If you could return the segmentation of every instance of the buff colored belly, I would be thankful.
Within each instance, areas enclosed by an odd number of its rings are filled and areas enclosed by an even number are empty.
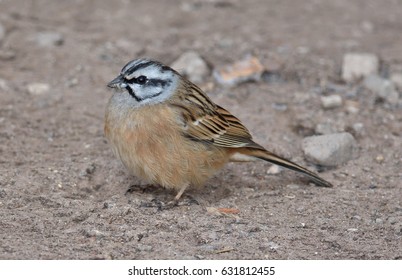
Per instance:
[[[105,133],[112,146],[114,152],[121,160],[128,170],[136,176],[149,182],[161,185],[168,188],[179,189],[184,185],[202,186],[208,178],[221,168],[227,161],[228,157],[224,149],[188,139],[182,135],[182,127],[173,109],[165,105],[155,105],[130,111],[129,117],[122,120],[121,115],[107,110],[106,116]]]

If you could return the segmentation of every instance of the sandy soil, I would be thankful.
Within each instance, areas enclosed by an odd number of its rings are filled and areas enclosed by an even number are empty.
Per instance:
[[[0,259],[332,259],[402,259],[402,139],[402,109],[380,101],[357,84],[345,86],[340,80],[342,55],[351,51],[376,53],[381,59],[383,75],[394,69],[402,70],[402,7],[399,1],[342,0],[338,1],[242,1],[238,0],[184,1],[83,1],[28,1],[2,0],[0,4],[0,24],[6,29],[0,45]],[[290,170],[276,175],[266,174],[270,165],[264,163],[230,164],[208,183],[204,190],[188,192],[199,204],[185,204],[163,212],[154,207],[144,207],[154,198],[167,201],[175,194],[157,188],[139,189],[127,194],[128,187],[141,183],[138,179],[130,176],[112,154],[103,133],[104,108],[111,93],[105,86],[128,60],[138,57],[151,57],[169,65],[186,50],[197,50],[213,68],[236,61],[251,53],[258,57],[267,69],[277,70],[281,77],[274,82],[259,82],[243,84],[231,89],[215,85],[209,93],[212,99],[234,113],[249,127],[257,142],[274,151],[314,169],[305,161],[301,148],[302,138],[313,134],[316,124],[327,123],[337,131],[351,131],[354,123],[363,123],[363,131],[354,134],[359,146],[358,156],[344,165],[322,171],[321,175],[335,184],[333,189],[315,187]],[[331,110],[322,109],[319,97],[327,85],[340,89],[342,97],[358,106],[359,113],[349,113],[344,106]],[[58,32],[63,38],[54,46],[40,46],[38,32]],[[208,207],[237,208],[241,213],[234,215],[218,215],[207,211]],[[29,93],[26,88],[33,83],[47,83],[51,90],[43,93]]]

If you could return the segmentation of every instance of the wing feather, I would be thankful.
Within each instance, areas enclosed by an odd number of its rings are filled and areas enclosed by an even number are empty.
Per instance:
[[[177,98],[173,98],[170,105],[179,110],[181,115],[184,126],[184,134],[191,139],[199,141],[206,141],[214,145],[222,147],[230,148],[251,147],[259,149],[265,149],[254,142],[250,133],[247,128],[243,125],[239,119],[234,116],[228,111],[212,102],[196,85],[190,83],[184,85],[183,91],[177,95]]]

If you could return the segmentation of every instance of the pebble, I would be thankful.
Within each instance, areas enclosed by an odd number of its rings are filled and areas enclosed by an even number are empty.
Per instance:
[[[217,81],[219,83],[226,86],[234,86],[243,82],[250,81],[259,81],[263,72],[264,72],[264,68],[260,61],[254,56],[249,56],[244,59],[236,62],[230,65],[225,66],[221,68],[216,69],[213,71],[213,75]]]
[[[151,252],[153,251],[153,247],[151,245],[139,244],[138,243],[137,248],[140,251]]]
[[[350,133],[344,132],[343,133],[339,133],[316,136],[307,137],[303,139],[302,147],[305,155],[307,159],[313,163],[324,166],[328,166],[330,167],[337,166],[346,162],[353,158],[357,145],[355,139]]]
[[[331,109],[339,107],[342,105],[342,99],[340,95],[330,95],[328,96],[323,96],[321,97],[321,101],[323,108],[327,109]]]
[[[389,217],[388,220],[389,223],[392,224],[396,224],[398,220],[398,218],[396,217]]]
[[[402,91],[402,72],[397,72],[399,73],[392,73],[390,77],[390,79],[399,90]]]
[[[385,160],[383,155],[379,155],[375,157],[377,158],[375,159],[377,163],[383,163],[384,161]]]
[[[50,90],[50,85],[45,83],[30,83],[32,84],[28,84],[27,89],[29,94],[34,95],[42,95],[46,93]]]
[[[274,242],[271,241],[267,243],[267,246],[270,247],[268,248],[272,250],[276,250],[281,247],[280,246],[280,245]]]
[[[57,32],[40,32],[36,34],[35,40],[39,46],[44,47],[49,47],[62,45],[64,41],[63,35]]]
[[[402,222],[399,222],[395,224],[394,223],[393,227],[398,235],[402,234]]]
[[[100,231],[96,229],[90,229],[92,230],[87,230],[85,231],[85,235],[88,237],[95,237],[100,238],[105,236],[106,235],[105,233]]]
[[[354,123],[352,126],[352,128],[353,132],[359,135],[363,133],[364,129],[364,124],[362,123]]]
[[[371,74],[377,74],[379,67],[379,58],[375,54],[367,53],[348,53],[343,56],[342,73],[342,79],[346,82],[353,82],[363,77],[363,78]]]
[[[380,77],[377,75],[370,75],[365,78],[365,79],[363,83],[365,87],[373,92],[379,97],[391,104],[396,104],[398,103],[399,95],[395,88],[395,87],[394,83],[390,80],[384,79]]]
[[[281,168],[277,165],[273,165],[267,170],[267,174],[270,175],[275,175],[280,173],[281,172]]]
[[[359,111],[359,103],[356,101],[350,100],[346,100],[345,103],[345,108],[347,112],[353,114],[357,114]]]
[[[189,78],[192,82],[197,83],[203,82],[209,74],[209,68],[207,64],[203,58],[196,52],[192,51],[189,51],[184,53],[176,60],[171,64],[171,67],[176,70],[183,75]]]
[[[285,103],[284,103],[275,102],[271,104],[272,108],[278,111],[284,112],[285,111],[288,109],[288,105]]]

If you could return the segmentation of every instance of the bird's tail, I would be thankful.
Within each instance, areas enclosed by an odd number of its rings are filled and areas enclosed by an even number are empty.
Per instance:
[[[310,178],[312,179],[312,181],[321,186],[326,187],[332,187],[333,185],[329,182],[320,177],[315,173],[295,163],[285,159],[268,151],[264,150],[253,149],[249,149],[248,154],[252,156],[269,162],[298,172],[302,173],[306,175]]]

